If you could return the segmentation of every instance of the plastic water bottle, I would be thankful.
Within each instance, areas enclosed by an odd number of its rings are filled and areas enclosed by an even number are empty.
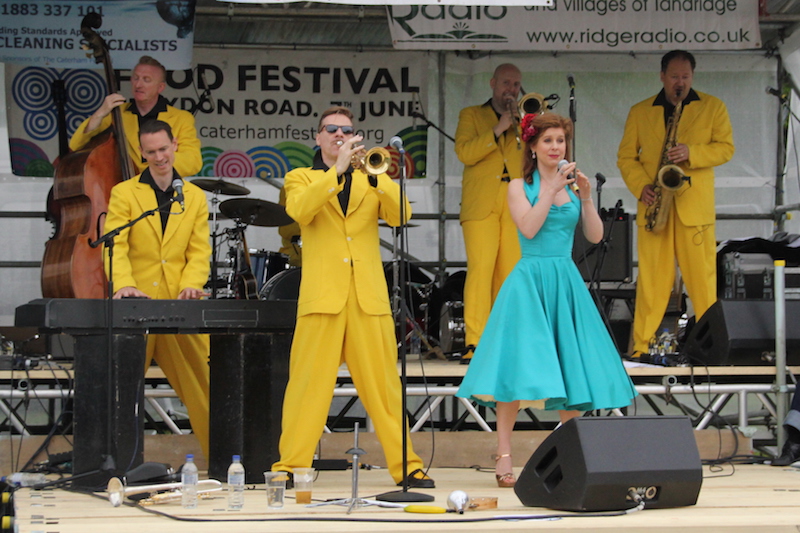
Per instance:
[[[0,481],[4,482],[11,486],[18,487],[31,487],[38,484],[46,483],[47,480],[45,474],[41,473],[36,473],[18,472],[10,475],[1,477]]]
[[[192,509],[196,508],[198,503],[197,490],[199,479],[198,469],[195,463],[193,454],[186,454],[186,462],[183,466],[181,472],[181,480],[182,506],[188,509]]]
[[[666,328],[662,334],[663,339],[662,344],[664,354],[668,354],[672,353],[673,349],[673,341],[672,334],[670,334]]]
[[[231,464],[228,470],[227,478],[228,486],[228,510],[237,510],[243,508],[244,498],[245,470],[241,463],[239,455],[233,455]]]

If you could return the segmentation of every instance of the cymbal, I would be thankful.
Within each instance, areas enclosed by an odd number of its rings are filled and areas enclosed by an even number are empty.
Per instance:
[[[380,222],[379,225],[381,227],[385,227],[396,228],[395,226],[391,226],[385,222]],[[406,226],[404,227],[417,227],[420,225],[412,223],[408,223],[404,225]]]
[[[232,199],[221,202],[219,205],[220,212],[229,218],[238,220],[246,224],[251,225],[272,227],[290,224],[294,222],[292,218],[287,215],[284,207],[278,204],[264,200],[248,198],[243,198],[239,199]]]
[[[206,191],[219,194],[235,196],[242,196],[247,195],[251,192],[248,188],[225,181],[222,179],[206,179],[199,178],[190,181],[195,185]]]

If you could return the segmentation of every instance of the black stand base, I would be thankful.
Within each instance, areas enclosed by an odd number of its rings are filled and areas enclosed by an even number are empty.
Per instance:
[[[398,491],[393,491],[377,495],[375,499],[379,501],[392,502],[399,502],[397,503],[406,502],[430,502],[435,500],[433,495],[417,493],[400,490]]]

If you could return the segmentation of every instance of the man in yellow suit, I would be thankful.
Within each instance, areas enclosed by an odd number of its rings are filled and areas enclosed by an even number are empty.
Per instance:
[[[658,330],[667,307],[674,282],[676,260],[698,320],[716,300],[716,256],[714,167],[726,163],[734,154],[732,129],[725,104],[716,97],[691,89],[696,61],[688,51],[676,50],[662,56],[660,77],[664,88],[660,93],[633,106],[630,111],[618,152],[618,165],[628,189],[639,200],[637,209],[638,243],[638,272],[633,330],[633,360],[648,352],[649,342]],[[654,184],[661,165],[668,122],[679,102],[683,102],[675,147],[667,147],[666,156],[670,163],[678,165],[690,179],[684,180],[673,194],[674,201],[669,211],[666,227],[658,232],[645,230],[646,210],[656,199]]]
[[[481,336],[495,298],[503,282],[521,256],[516,227],[509,213],[507,202],[507,192],[509,180],[521,177],[523,152],[519,140],[520,131],[513,114],[517,113],[517,101],[521,87],[521,71],[513,64],[502,64],[496,68],[490,83],[492,97],[484,104],[465,108],[460,113],[455,139],[455,152],[464,165],[460,217],[467,258],[467,273],[464,290],[464,312],[466,352],[462,358],[468,362]]]
[[[346,362],[354,384],[383,448],[390,474],[399,486],[407,475],[409,488],[434,488],[434,481],[424,473],[422,460],[413,451],[408,438],[407,471],[403,471],[402,451],[403,429],[402,391],[397,369],[398,350],[394,323],[380,253],[378,220],[382,219],[392,226],[398,226],[410,219],[411,207],[406,199],[401,220],[400,188],[388,175],[368,176],[363,170],[351,168],[352,156],[363,150],[362,136],[354,134],[352,113],[345,107],[332,107],[322,113],[316,138],[319,148],[311,168],[294,169],[285,176],[286,212],[300,225],[303,242],[303,268],[298,305],[298,316],[291,350],[289,379],[284,398],[279,460],[271,470],[292,472],[294,468],[311,466],[314,452],[326,422],[340,364]]]
[[[92,138],[108,129],[112,123],[111,111],[115,108],[121,106],[121,115],[126,138],[129,157],[133,163],[138,174],[145,169],[147,163],[139,148],[139,129],[142,123],[155,119],[162,120],[170,125],[178,147],[175,154],[175,169],[181,177],[195,176],[202,168],[201,144],[197,136],[194,117],[189,112],[170,106],[161,94],[166,87],[166,70],[162,64],[150,56],[142,56],[132,72],[131,81],[133,93],[132,101],[126,102],[125,97],[117,93],[108,95],[101,106],[79,126],[70,141],[69,147],[74,151],[80,150],[90,142]]]
[[[209,276],[211,249],[209,242],[208,209],[206,195],[198,186],[183,182],[184,206],[178,201],[170,202],[174,195],[173,182],[181,178],[173,166],[177,144],[169,125],[162,121],[152,120],[142,125],[139,132],[140,150],[149,166],[139,175],[112,188],[104,229],[106,233],[127,224],[149,210],[166,205],[154,216],[149,216],[123,231],[115,238],[113,261],[114,298],[139,297],[158,299],[198,299],[208,295],[202,290]],[[155,360],[187,409],[192,427],[206,458],[209,450],[209,335],[148,335],[145,369]]]

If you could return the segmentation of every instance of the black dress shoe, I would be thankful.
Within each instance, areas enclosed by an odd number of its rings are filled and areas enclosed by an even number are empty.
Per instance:
[[[771,463],[772,466],[788,466],[800,460],[800,443],[787,440],[784,444],[780,457],[774,459]]]
[[[421,489],[434,489],[435,485],[434,480],[427,475],[422,469],[416,469],[407,476],[408,488]],[[397,483],[397,486],[403,486],[403,481]]]

